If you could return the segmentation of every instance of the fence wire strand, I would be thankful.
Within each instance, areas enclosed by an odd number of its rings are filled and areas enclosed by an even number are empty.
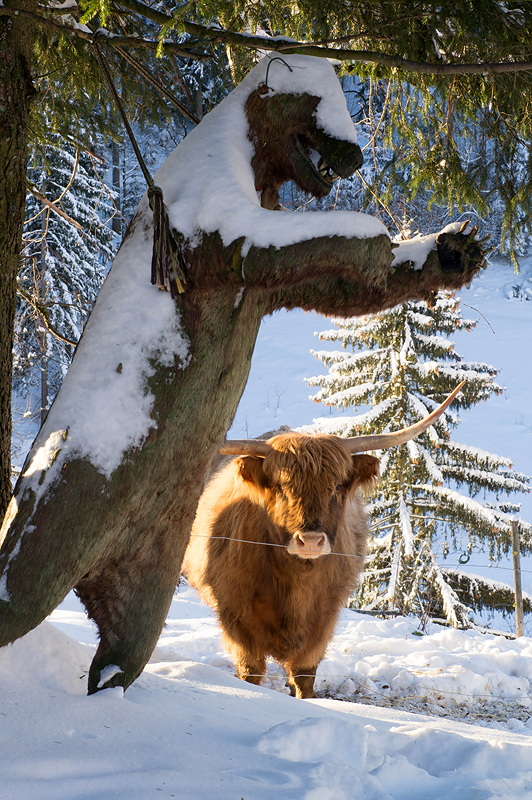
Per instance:
[[[287,550],[289,545],[278,544],[274,543],[243,539],[239,539],[229,536],[212,536],[208,534],[191,534],[191,538],[203,538],[232,541],[242,543],[259,545],[260,546],[281,548]],[[494,566],[468,563],[466,566],[476,568],[488,568],[491,570],[503,570],[513,572],[512,567]],[[365,560],[368,556],[358,556],[354,554],[343,553],[332,551],[326,555],[331,555],[342,556],[346,558],[360,559]],[[458,563],[447,563],[438,565],[442,567],[450,567],[455,568],[465,566]],[[532,570],[521,569],[522,573],[532,574]]]

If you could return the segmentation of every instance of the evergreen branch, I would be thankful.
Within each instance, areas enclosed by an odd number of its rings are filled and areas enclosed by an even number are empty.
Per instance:
[[[73,219],[61,209],[39,192],[37,188],[28,182],[27,183],[27,191],[31,194],[44,205],[48,207],[58,215],[64,219],[70,224],[83,233],[83,226]]]
[[[415,73],[441,76],[458,75],[478,75],[525,72],[532,71],[532,61],[521,61],[437,64],[415,61],[376,51],[332,48],[304,42],[288,41],[284,38],[275,38],[245,34],[183,20],[182,27],[188,33],[201,40],[207,40],[212,43],[243,47],[247,49],[263,50],[333,59],[339,61],[373,63]],[[171,42],[157,42],[130,36],[120,36],[110,34],[104,38],[112,46],[124,46],[155,51],[159,49],[196,60],[210,60],[210,55],[196,53]],[[58,24],[55,20],[18,8],[0,5],[0,15],[9,15],[30,20],[59,32],[66,33],[88,41],[92,40],[92,32],[79,27]],[[165,26],[173,21],[173,17],[143,4],[137,0],[119,0],[122,7]]]
[[[467,64],[434,64],[413,61],[381,52],[324,47],[318,44],[292,41],[287,41],[286,37],[276,38],[244,34],[216,27],[203,25],[182,19],[182,25],[185,32],[202,40],[206,39],[214,43],[279,52],[290,52],[296,54],[335,59],[341,61],[371,62],[412,72],[436,75],[485,74],[512,72],[532,71],[532,61],[471,63]],[[119,0],[119,5],[162,25],[167,25],[172,20],[171,16],[148,6],[138,0]]]
[[[339,37],[331,38],[312,42],[312,44],[321,46],[329,44],[340,44],[362,38],[366,38],[381,39],[386,38],[381,34],[385,28],[395,26],[399,23],[428,18],[426,17],[436,16],[436,13],[432,14],[427,14],[425,9],[421,15],[418,11],[417,12],[403,15],[387,22],[379,21],[377,28],[373,28]]]
[[[70,25],[60,24],[54,19],[31,12],[21,8],[14,8],[0,4],[0,16],[5,15],[28,20],[55,31],[85,41],[92,42],[95,34],[85,26],[74,27]],[[151,50],[156,52],[160,44],[156,41],[144,39],[133,36],[120,36],[106,32],[99,41],[104,41],[111,47],[127,47]],[[202,53],[196,53],[171,42],[165,42],[161,48],[166,52],[170,52],[182,57],[202,61],[210,60],[212,56]]]
[[[190,110],[169,90],[165,86],[161,81],[154,76],[135,58],[123,48],[116,46],[115,49],[130,65],[134,67],[143,78],[152,85],[164,98],[168,100],[188,119],[196,125],[200,122],[199,118]]]
[[[18,282],[17,285],[17,293],[30,305],[34,308],[42,318],[46,328],[52,335],[65,344],[76,347],[78,342],[70,340],[62,335],[52,323],[45,305],[36,302],[29,293],[24,290]]]

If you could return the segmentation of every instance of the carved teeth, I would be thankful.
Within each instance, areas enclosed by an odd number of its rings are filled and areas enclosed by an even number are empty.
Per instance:
[[[321,176],[331,181],[335,180],[338,176],[331,170],[326,161],[321,157],[318,166],[318,171]]]
[[[293,140],[296,147],[302,155],[306,155],[312,166],[316,172],[324,182],[331,185],[338,177],[331,169],[326,161],[316,149],[311,146],[310,141],[303,137],[299,137],[293,136]]]

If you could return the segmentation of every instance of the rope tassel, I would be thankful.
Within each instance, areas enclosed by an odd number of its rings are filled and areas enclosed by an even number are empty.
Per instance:
[[[182,237],[171,229],[167,211],[164,201],[161,188],[152,184],[148,189],[148,197],[153,216],[153,246],[151,270],[151,283],[170,292],[172,299],[185,291],[183,285],[186,281],[183,270],[184,264],[180,251],[178,239]]]
[[[167,210],[165,206],[162,189],[155,185],[150,173],[147,168],[122,105],[122,103],[98,44],[94,40],[93,45],[100,66],[109,84],[113,96],[140,166],[148,186],[148,194],[149,204],[153,214],[153,246],[151,272],[151,283],[170,292],[172,299],[184,292],[185,274],[185,263],[179,246],[184,240],[183,235],[170,228],[170,224]]]

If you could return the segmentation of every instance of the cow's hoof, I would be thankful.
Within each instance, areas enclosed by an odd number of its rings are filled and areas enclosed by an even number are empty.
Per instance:
[[[468,230],[469,223],[466,222],[458,232],[445,232],[438,235],[436,242],[438,255],[442,271],[446,273],[475,274],[480,268],[485,267],[485,256],[483,245],[486,240],[479,241],[476,237],[478,226]]]

